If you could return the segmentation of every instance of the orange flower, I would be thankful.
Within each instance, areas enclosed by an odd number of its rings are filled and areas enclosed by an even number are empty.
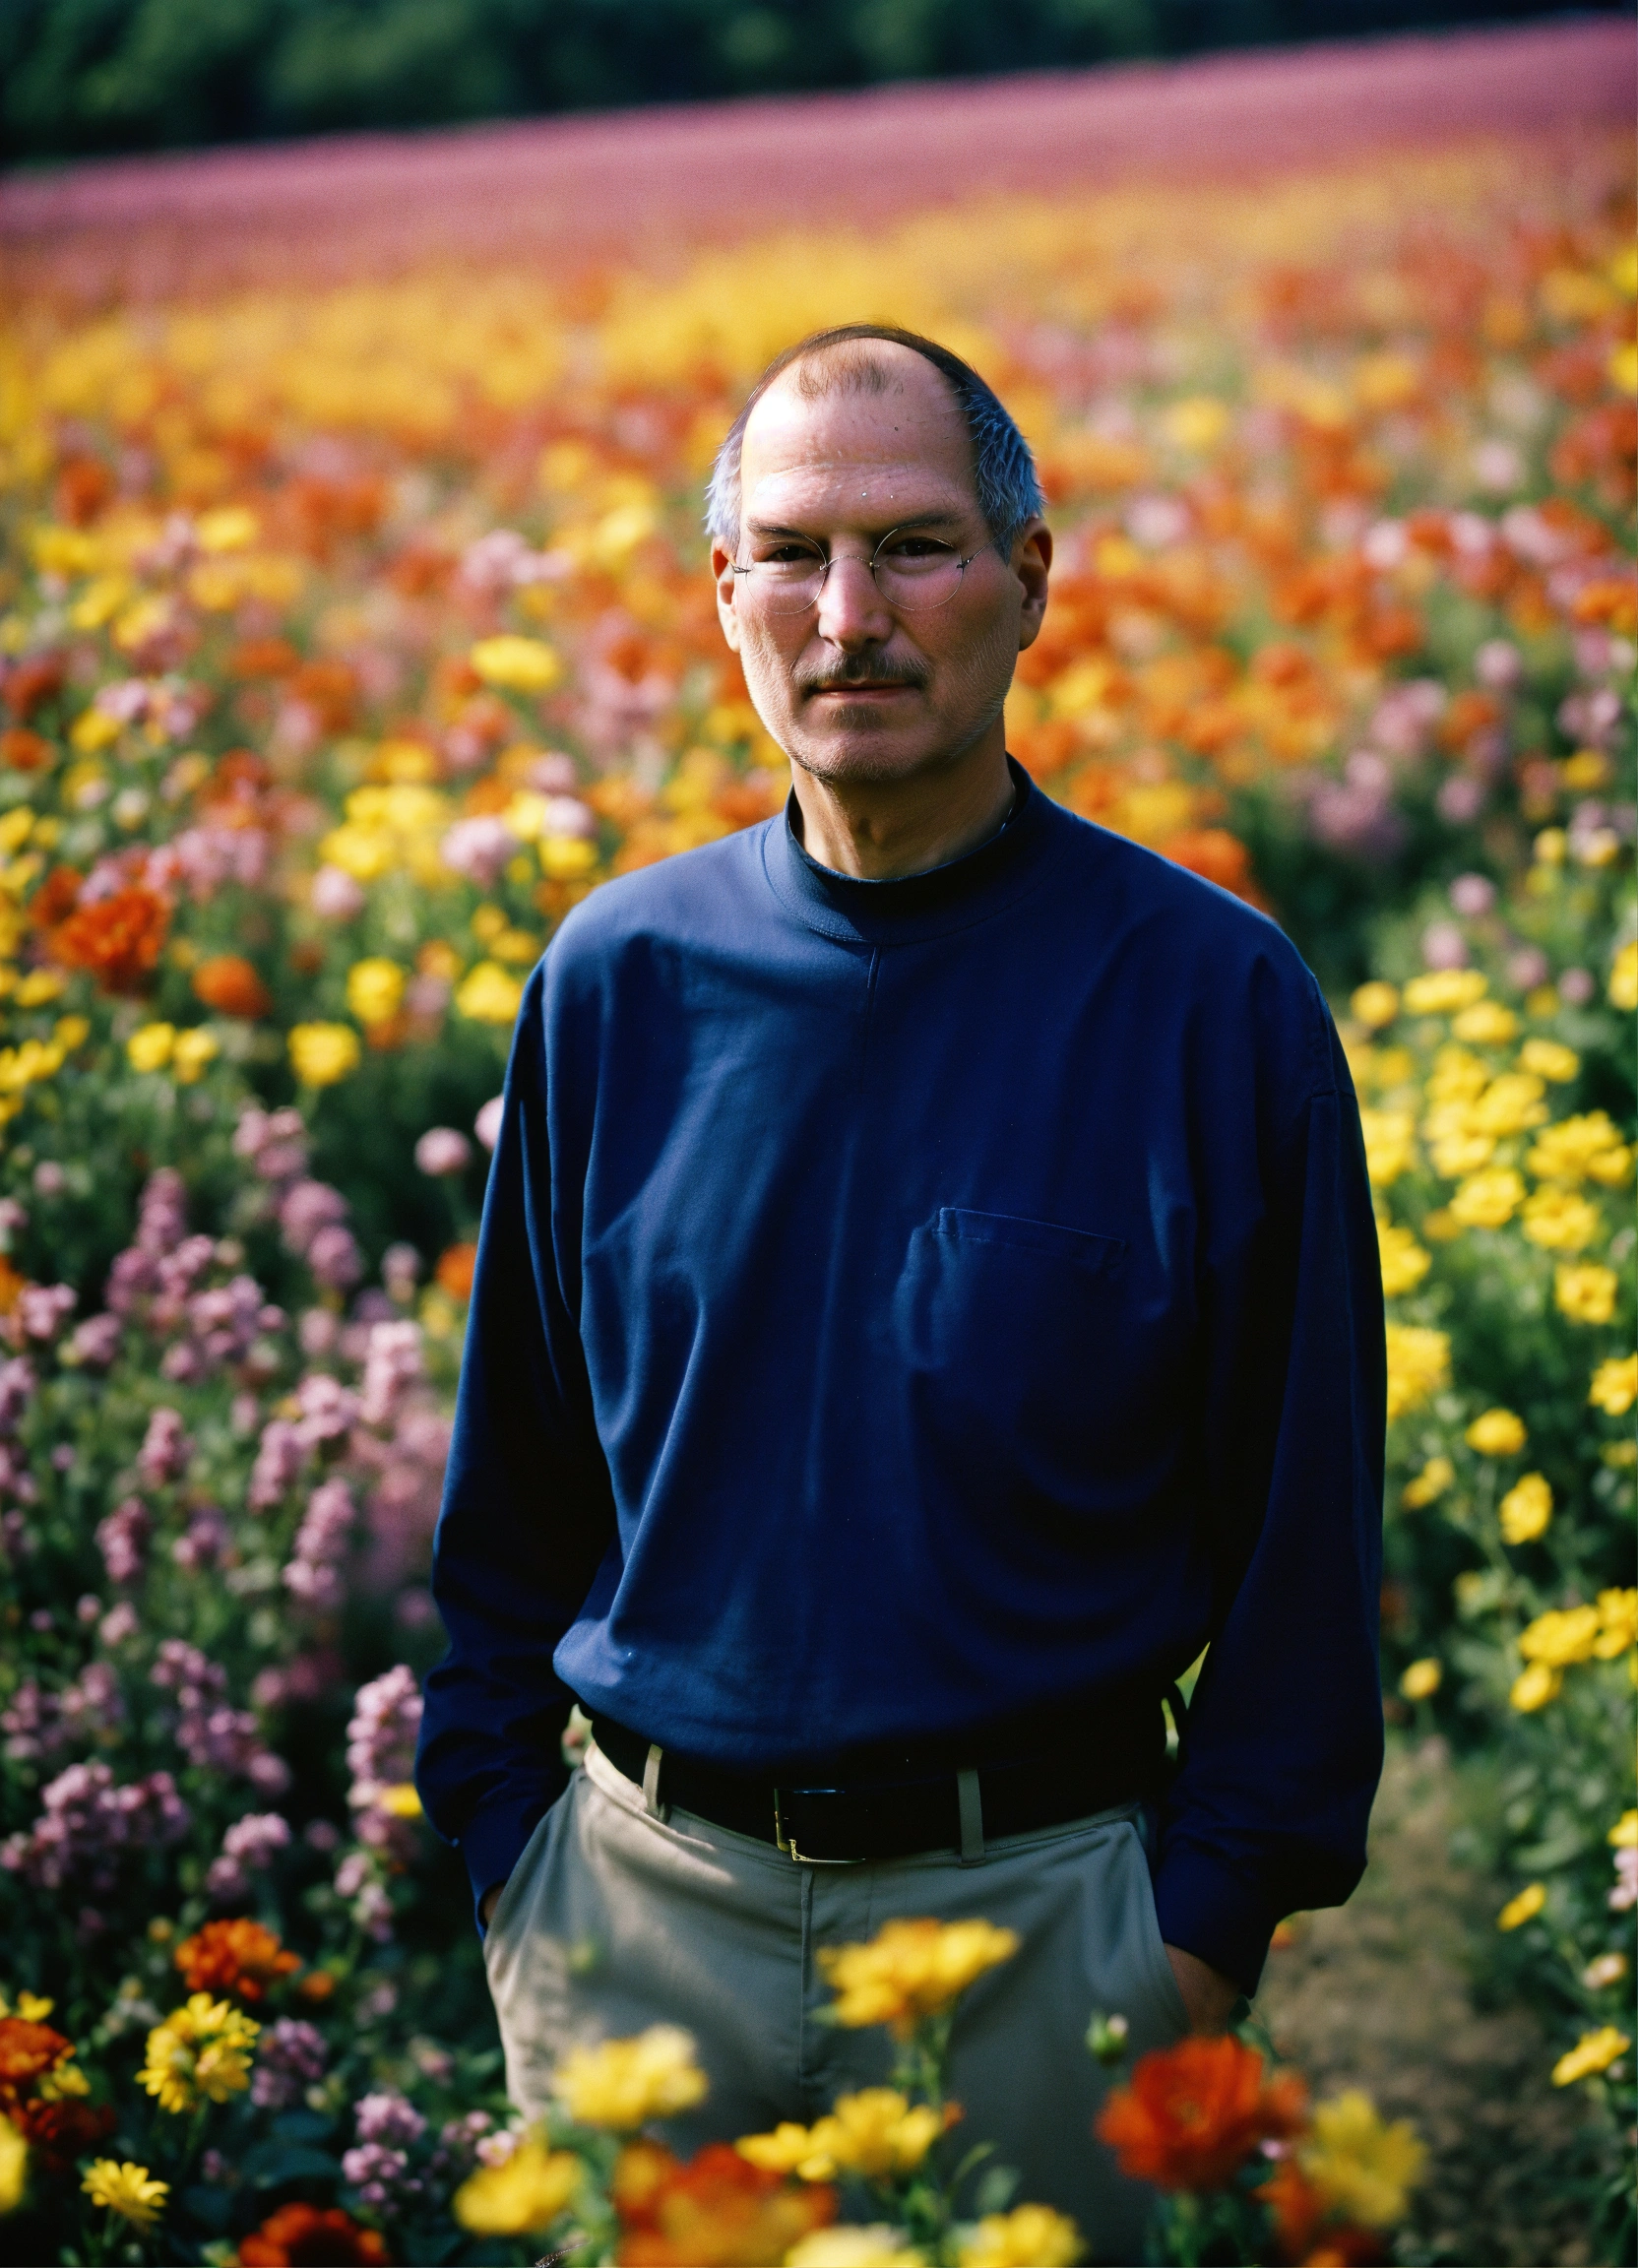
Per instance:
[[[299,2201],[281,2206],[260,2228],[240,2240],[236,2257],[242,2268],[383,2268],[392,2258],[380,2234],[357,2223],[340,2208],[321,2209]]]
[[[18,726],[0,731],[0,761],[13,770],[30,771],[42,768],[49,762],[52,752],[51,744],[39,734],[26,727]]]
[[[85,878],[75,867],[59,865],[52,869],[45,881],[29,903],[29,918],[38,929],[51,930],[67,918],[77,904]]]
[[[282,1947],[279,1937],[261,1923],[247,1919],[213,1921],[179,1946],[173,1959],[191,1991],[230,1992],[251,2005],[263,1999],[269,1987],[300,1967],[299,1957]]]
[[[1129,2087],[1111,2093],[1095,2122],[1098,2136],[1116,2152],[1122,2173],[1166,2189],[1201,2190],[1222,2186],[1264,2139],[1289,2135],[1300,2129],[1306,2106],[1303,2086],[1295,2075],[1284,2075],[1264,2084],[1262,2055],[1230,2037],[1209,2038],[1190,2036],[1171,2048],[1148,2053],[1136,2064]]]
[[[131,885],[89,906],[80,906],[52,932],[51,949],[56,959],[67,966],[92,972],[104,991],[120,995],[139,991],[158,961],[168,927],[169,910],[163,898],[140,885]]]
[[[452,1299],[464,1301],[471,1296],[476,1254],[475,1243],[462,1242],[448,1247],[436,1263],[435,1280],[439,1288]]]
[[[209,957],[199,964],[192,980],[193,992],[204,1004],[220,1014],[251,1020],[265,1016],[272,1005],[270,992],[252,965],[240,955],[224,954]]]
[[[755,2167],[728,2145],[710,2144],[685,2166],[657,2145],[639,2142],[622,2151],[610,2189],[623,2232],[614,2256],[622,2268],[751,2268],[784,2256],[803,2236],[835,2219],[835,2192],[822,2184],[794,2184]]]
[[[37,2080],[73,2054],[73,2044],[53,2028],[19,2017],[0,2018],[0,2101],[13,2102]]]

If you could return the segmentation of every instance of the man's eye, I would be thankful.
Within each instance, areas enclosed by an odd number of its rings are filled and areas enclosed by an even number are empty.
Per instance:
[[[798,544],[782,544],[771,547],[760,555],[759,563],[783,565],[818,565],[822,563],[820,555],[809,547]]]
[[[929,560],[950,554],[952,546],[923,536],[912,535],[893,538],[884,548],[885,556],[897,559]]]

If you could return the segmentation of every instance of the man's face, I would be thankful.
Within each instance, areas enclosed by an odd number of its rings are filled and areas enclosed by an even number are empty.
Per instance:
[[[1019,651],[1034,641],[1043,614],[1052,540],[1040,521],[1031,522],[1002,559],[978,509],[967,427],[941,374],[916,352],[888,342],[870,342],[868,356],[892,375],[887,392],[838,389],[807,400],[787,373],[758,401],[743,435],[741,531],[736,563],[754,572],[735,577],[735,556],[714,545],[720,616],[727,643],[740,655],[751,698],[769,732],[797,765],[835,784],[896,781],[954,763],[997,724]],[[896,531],[914,548],[948,544],[968,565],[948,602],[924,611],[896,605],[878,590],[867,565],[882,538]],[[832,560],[817,601],[794,614],[771,609],[755,565],[806,552]]]

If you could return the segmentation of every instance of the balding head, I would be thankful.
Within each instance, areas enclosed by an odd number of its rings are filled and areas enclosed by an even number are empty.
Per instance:
[[[817,402],[834,393],[885,398],[897,390],[908,390],[930,413],[933,395],[947,403],[959,422],[967,455],[967,473],[991,539],[1004,554],[1021,527],[1042,511],[1042,498],[1032,456],[1018,428],[993,392],[964,360],[929,339],[889,326],[854,325],[815,334],[776,357],[758,381],[719,452],[708,495],[707,532],[731,550],[737,542],[743,498],[742,454],[747,427],[767,395],[777,390],[798,401]]]

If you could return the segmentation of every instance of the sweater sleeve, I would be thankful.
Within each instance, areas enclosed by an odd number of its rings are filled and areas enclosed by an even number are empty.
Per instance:
[[[427,1678],[415,1777],[428,1815],[441,1835],[464,1852],[476,1902],[509,1875],[538,1819],[568,1782],[559,1744],[574,1697],[553,1670],[553,1650],[576,1617],[614,1532],[607,1473],[596,1435],[583,1355],[556,1268],[541,968],[526,988],[505,1087],[502,1121],[486,1191],[443,1501],[434,1541],[432,1590],[449,1639],[448,1651]]]
[[[1163,1936],[1254,1991],[1274,1927],[1287,1913],[1345,1901],[1364,1869],[1366,1825],[1381,1767],[1383,1739],[1377,1648],[1385,1410],[1384,1329],[1377,1240],[1353,1085],[1326,1018],[1334,1085],[1308,1098],[1265,1163],[1261,1225],[1210,1283],[1206,1429],[1209,1496],[1218,1580],[1212,1638],[1182,1739],[1179,1769],[1162,1812],[1155,1898]]]

